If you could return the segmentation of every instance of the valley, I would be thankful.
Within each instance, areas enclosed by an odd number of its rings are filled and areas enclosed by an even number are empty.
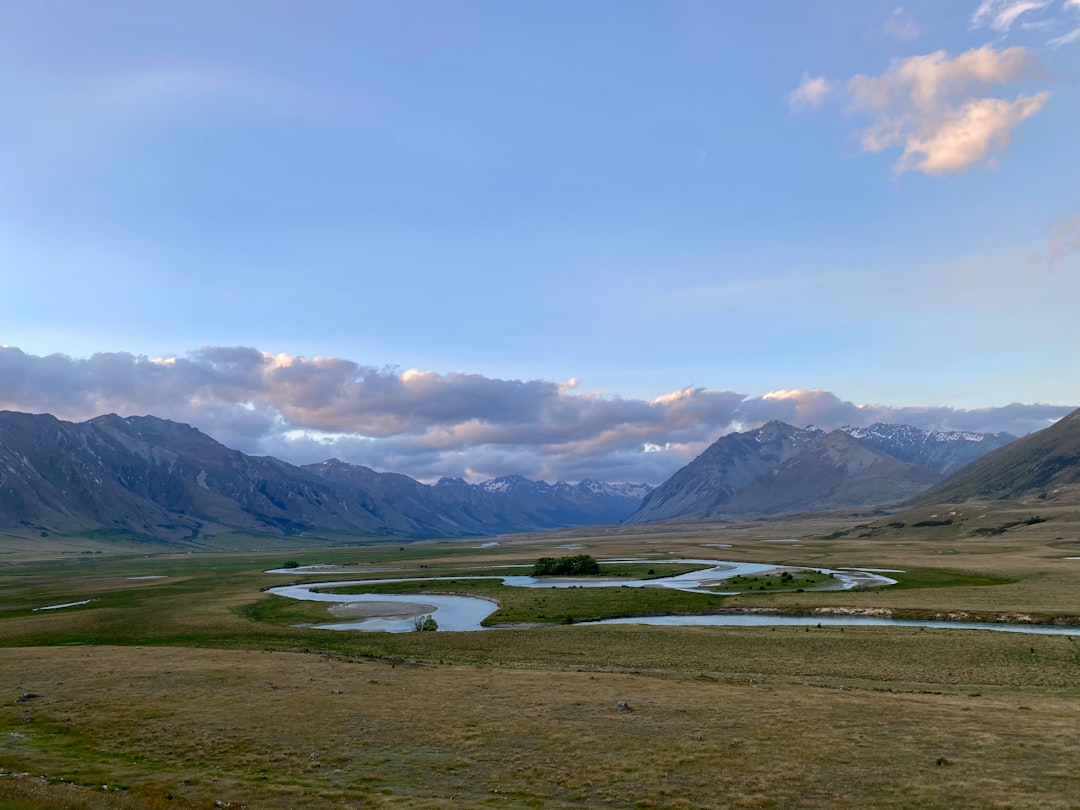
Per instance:
[[[871,806],[1066,806],[1074,788],[1068,763],[1080,752],[1080,639],[917,627],[691,627],[561,624],[484,632],[345,632],[298,626],[333,621],[332,603],[298,602],[267,591],[286,580],[333,582],[352,570],[369,579],[460,577],[515,571],[571,545],[600,559],[644,559],[661,575],[663,560],[713,558],[782,567],[892,569],[897,585],[859,590],[709,594],[646,588],[513,589],[527,601],[514,610],[559,613],[577,600],[609,614],[686,612],[689,599],[712,600],[711,610],[839,611],[1063,623],[1080,621],[1080,511],[1061,505],[1042,510],[1045,521],[1028,524],[1026,504],[998,501],[972,510],[1008,527],[1000,535],[972,537],[963,524],[891,527],[886,537],[859,516],[809,515],[727,524],[661,524],[504,536],[495,547],[454,539],[238,553],[122,552],[98,546],[99,554],[6,552],[0,559],[0,682],[8,697],[0,709],[0,798],[15,807],[205,807],[221,801],[249,807],[329,807],[598,807],[632,801],[650,807]],[[452,590],[499,599],[490,586],[460,578]],[[331,568],[264,573],[284,563]]]
[[[1080,0],[967,0],[945,3],[581,2],[6,2],[0,34],[5,119],[0,139],[0,810],[1080,810],[1080,382],[1074,328],[1080,292]]]

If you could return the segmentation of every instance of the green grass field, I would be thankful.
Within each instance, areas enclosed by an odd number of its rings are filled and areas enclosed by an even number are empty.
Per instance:
[[[0,808],[285,807],[1051,807],[1074,807],[1080,792],[1080,639],[920,628],[563,626],[560,619],[767,606],[798,612],[824,607],[889,610],[897,614],[957,614],[1049,618],[1080,615],[1080,559],[1080,519],[1063,509],[1042,524],[1018,523],[999,534],[970,537],[968,526],[886,527],[876,536],[865,519],[794,518],[771,522],[594,530],[501,538],[498,548],[467,541],[185,554],[86,549],[13,550],[0,556]],[[488,581],[439,582],[437,589],[499,598],[498,622],[547,621],[547,626],[482,632],[385,634],[323,631],[294,626],[328,619],[327,606],[270,596],[262,589],[292,581],[339,581],[343,574],[263,574],[288,560],[349,566],[369,578],[511,573],[571,542],[600,559],[634,557],[656,560],[614,572],[629,576],[670,572],[661,561],[680,556],[815,567],[863,566],[905,569],[894,588],[849,593],[776,588],[731,597],[629,588],[523,590]],[[84,600],[85,605],[47,611],[33,609]],[[986,508],[999,526],[1012,517]]]

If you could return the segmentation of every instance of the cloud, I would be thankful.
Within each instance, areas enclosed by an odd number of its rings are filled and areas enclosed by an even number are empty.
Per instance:
[[[1006,35],[1021,16],[1026,18],[1019,23],[1021,28],[1027,31],[1050,31],[1066,23],[1067,17],[1055,14],[1055,10],[1080,12],[1080,0],[1065,0],[1058,6],[1055,0],[984,0],[972,16],[972,28],[986,27]],[[1080,39],[1080,27],[1074,27],[1071,31],[1050,39],[1045,43],[1052,48],[1058,48]],[[1029,19],[1036,15],[1042,19]]]
[[[903,151],[893,166],[896,176],[914,170],[930,175],[965,171],[982,162],[993,160],[992,154],[1008,145],[1013,131],[1021,122],[1039,113],[1050,97],[1045,91],[1008,100],[982,94],[988,87],[1016,81],[1032,73],[1035,60],[1031,51],[1017,46],[1000,50],[988,45],[951,57],[943,51],[893,60],[886,71],[878,75],[856,75],[843,85],[849,101],[848,112],[871,116],[872,124],[860,133],[859,143],[864,152],[876,153],[896,147]]]
[[[988,27],[992,29],[1003,33],[1008,32],[1019,17],[1027,13],[1042,11],[1052,4],[1053,0],[983,0],[973,15],[971,22],[972,28]]]
[[[823,77],[811,77],[808,73],[804,73],[802,83],[789,95],[789,104],[794,109],[814,109],[820,106],[833,90],[831,83]]]
[[[885,34],[899,41],[908,42],[915,40],[921,35],[921,31],[910,15],[901,7],[896,7],[883,27]]]
[[[539,380],[504,380],[466,373],[441,373],[366,365],[345,359],[273,355],[246,347],[206,347],[179,357],[153,358],[125,353],[97,354],[83,360],[62,355],[34,356],[13,347],[0,347],[0,408],[51,413],[63,419],[82,420],[104,413],[151,414],[192,424],[227,445],[250,453],[274,455],[299,464],[333,457],[430,481],[447,474],[476,480],[514,473],[547,480],[663,481],[724,433],[752,428],[773,419],[824,428],[898,421],[925,428],[1008,431],[1019,435],[1045,426],[1072,408],[1037,404],[970,410],[855,404],[822,390],[780,390],[757,396],[691,386],[647,401],[578,390],[576,384]]]
[[[1073,217],[1057,221],[1050,224],[1051,236],[1049,255],[1049,261],[1051,265],[1055,264],[1061,261],[1068,255],[1080,250],[1080,214]]]
[[[1050,39],[1047,44],[1053,48],[1057,48],[1075,41],[1080,40],[1080,26],[1061,36]]]
[[[863,147],[868,151],[879,151],[887,146],[900,144],[904,146],[904,152],[894,166],[895,174],[915,169],[929,175],[967,170],[987,157],[992,149],[1001,149],[1008,144],[1013,128],[1042,109],[1048,97],[1047,92],[1032,96],[1020,96],[1013,102],[990,98],[969,101],[946,118],[912,132],[888,122],[864,132]]]
[[[1053,48],[1057,48],[1067,44],[1080,40],[1080,25],[1067,33],[1049,40],[1047,44]],[[1080,0],[1064,0],[1063,8],[1076,12],[1080,15]]]

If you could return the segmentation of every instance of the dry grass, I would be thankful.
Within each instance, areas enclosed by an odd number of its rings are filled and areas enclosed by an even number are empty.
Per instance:
[[[367,634],[304,630],[251,617],[317,616],[322,606],[250,607],[275,603],[258,589],[291,578],[260,573],[286,559],[383,566],[387,576],[435,575],[532,561],[572,542],[598,557],[700,557],[828,567],[863,566],[906,569],[909,588],[861,593],[758,594],[727,602],[807,608],[825,604],[915,610],[974,610],[1066,614],[1080,611],[1080,559],[1080,521],[1068,510],[1043,508],[1047,523],[1014,525],[998,535],[970,537],[972,521],[1009,523],[1029,507],[990,504],[947,526],[910,527],[928,515],[831,518],[799,516],[775,522],[647,527],[502,538],[498,549],[446,542],[242,555],[69,555],[42,562],[11,558],[0,569],[0,770],[30,773],[28,777],[0,776],[0,808],[212,807],[218,801],[257,807],[925,807],[1073,807],[1080,792],[1080,640],[983,632],[908,629],[569,627],[475,633]],[[92,605],[45,614],[29,608],[93,597]],[[167,580],[130,580],[146,574],[169,574]]]
[[[298,654],[104,647],[4,650],[0,693],[36,692],[42,696],[28,703],[3,705],[0,761],[34,774],[47,773],[91,785],[122,783],[129,798],[173,796],[199,806],[225,800],[260,807],[464,806],[843,807],[1069,806],[1076,787],[1073,765],[1080,750],[1080,707],[1075,699],[1044,694],[899,694],[775,683],[741,684],[623,674],[500,670],[454,666],[400,666]],[[630,702],[630,712],[617,709],[620,699]]]

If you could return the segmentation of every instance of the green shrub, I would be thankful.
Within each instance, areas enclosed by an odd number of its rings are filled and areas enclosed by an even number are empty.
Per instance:
[[[534,565],[532,572],[532,576],[595,576],[600,574],[600,566],[596,559],[589,555],[582,554],[557,558],[544,557],[539,559]]]
[[[415,632],[432,632],[438,629],[437,621],[429,614],[424,614],[413,617],[413,626]]]

